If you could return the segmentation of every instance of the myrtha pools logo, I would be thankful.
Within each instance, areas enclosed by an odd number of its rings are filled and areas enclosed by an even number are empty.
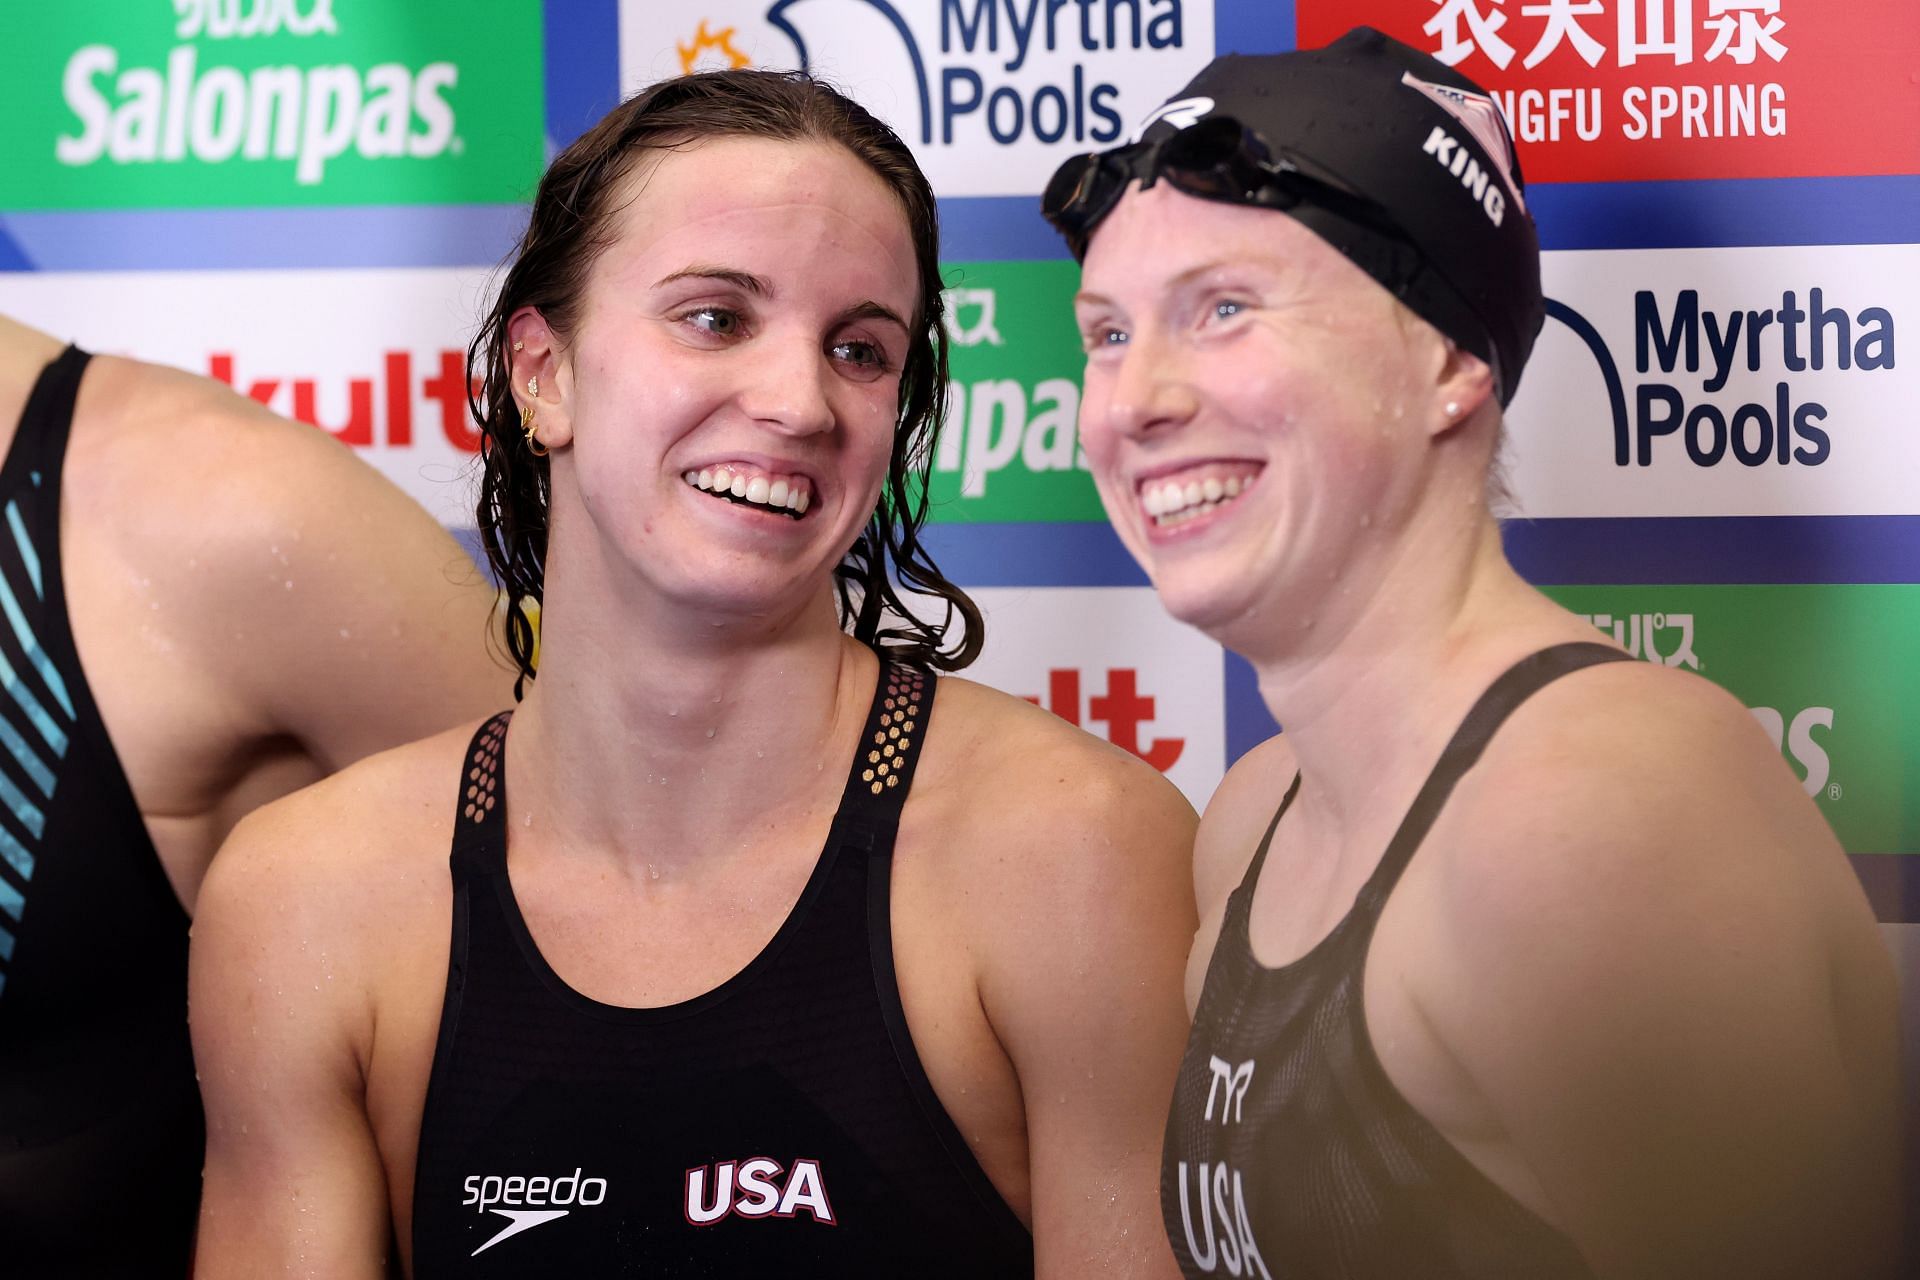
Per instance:
[[[1853,312],[1817,286],[1805,290],[1785,289],[1772,307],[1723,309],[1704,303],[1699,289],[1679,289],[1669,296],[1643,289],[1633,296],[1632,382],[1591,320],[1563,302],[1549,298],[1546,312],[1585,342],[1598,364],[1612,418],[1613,463],[1617,467],[1652,467],[1658,456],[1708,469],[1731,461],[1748,468],[1823,465],[1835,449],[1828,407],[1800,389],[1805,375],[1840,371],[1858,375],[1896,368],[1895,320],[1888,308],[1870,305]],[[1751,395],[1755,375],[1772,375],[1771,395]]]
[[[826,76],[888,121],[913,148],[941,195],[1035,195],[1066,155],[1115,144],[1174,85],[1196,72],[1213,53],[1213,6],[1184,0],[911,0],[711,0],[678,32],[664,31],[652,6],[629,1],[623,16],[623,48],[630,91],[659,76],[720,66],[800,67]]]

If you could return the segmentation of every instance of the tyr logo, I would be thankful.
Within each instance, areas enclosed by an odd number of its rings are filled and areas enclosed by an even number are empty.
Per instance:
[[[1221,1105],[1220,1122],[1223,1126],[1241,1121],[1244,1098],[1250,1086],[1256,1060],[1249,1060],[1236,1064],[1231,1064],[1217,1056],[1209,1056],[1211,1079],[1205,1111],[1205,1119],[1213,1120],[1216,1095],[1221,1094],[1224,1085],[1224,1098]]]

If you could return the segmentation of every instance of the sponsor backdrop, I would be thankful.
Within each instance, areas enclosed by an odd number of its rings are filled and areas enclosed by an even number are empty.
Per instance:
[[[1534,581],[1647,660],[1693,669],[1743,698],[1838,832],[1913,979],[1920,964],[1920,552],[1920,165],[1920,10],[1909,0],[935,0],[550,0],[97,0],[42,7],[0,47],[0,308],[86,343],[200,370],[353,445],[454,529],[470,529],[473,435],[464,417],[462,352],[545,159],[622,96],[660,77],[713,66],[807,66],[834,79],[890,121],[914,147],[942,196],[956,387],[934,477],[937,551],[956,580],[979,589],[993,628],[980,675],[1138,753],[1202,805],[1227,764],[1272,729],[1246,665],[1166,619],[1103,521],[1074,433],[1082,361],[1068,305],[1078,272],[1035,211],[1046,176],[1068,154],[1113,143],[1218,51],[1272,51],[1329,40],[1359,20],[1377,25],[1486,82],[1515,128],[1545,246],[1550,320],[1512,412],[1513,557]]]

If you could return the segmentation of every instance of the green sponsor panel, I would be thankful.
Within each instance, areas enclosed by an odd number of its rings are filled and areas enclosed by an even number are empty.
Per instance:
[[[1920,651],[1920,585],[1857,585],[1562,587],[1544,589],[1556,602],[1588,618],[1643,659],[1698,671],[1742,699],[1772,736],[1850,853],[1920,853]]]
[[[1073,262],[987,262],[946,265],[951,374],[949,410],[931,482],[932,519],[946,522],[1099,521],[1106,519],[1077,443],[1077,423],[1084,355],[1071,306],[1080,271]]]
[[[528,198],[544,163],[542,26],[539,3],[530,0],[87,0],[82,3],[35,5],[31,20],[15,23],[0,48],[0,118],[7,120],[8,163],[0,169],[0,208],[19,210],[512,202]]]

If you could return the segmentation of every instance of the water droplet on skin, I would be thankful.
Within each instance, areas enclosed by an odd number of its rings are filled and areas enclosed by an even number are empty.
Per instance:
[[[716,733],[715,729],[709,727],[704,734],[709,739],[714,738]]]

